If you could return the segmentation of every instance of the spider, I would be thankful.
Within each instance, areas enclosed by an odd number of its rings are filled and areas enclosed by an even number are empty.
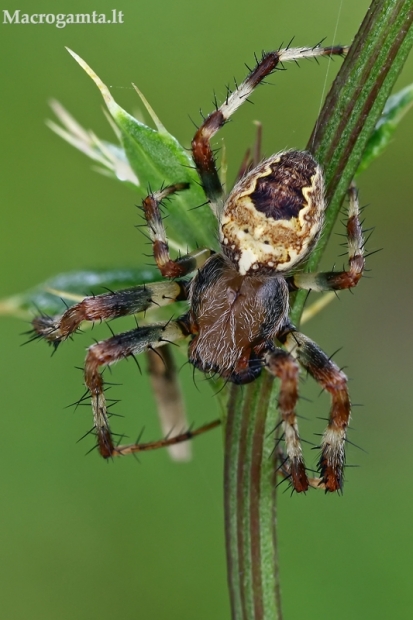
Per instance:
[[[364,267],[363,236],[360,223],[357,193],[353,185],[349,190],[349,210],[347,228],[349,266],[347,271],[308,273],[297,270],[312,252],[322,231],[325,208],[323,171],[310,152],[295,150],[282,151],[245,170],[227,197],[220,180],[211,144],[212,138],[259,84],[283,62],[323,56],[344,55],[348,48],[337,46],[324,48],[318,45],[312,48],[286,48],[264,54],[242,84],[203,121],[192,141],[193,160],[208,202],[217,219],[221,252],[202,247],[174,260],[170,255],[160,207],[163,200],[176,192],[185,191],[190,185],[180,182],[150,193],[143,202],[143,211],[148,227],[156,263],[166,281],[86,298],[59,316],[38,316],[33,321],[35,337],[42,337],[56,347],[74,333],[83,321],[102,321],[146,311],[151,307],[186,300],[189,307],[187,312],[175,320],[147,325],[119,334],[90,346],[87,353],[84,372],[85,384],[91,398],[98,449],[103,458],[132,453],[139,445],[116,446],[110,430],[101,368],[128,357],[189,338],[189,362],[201,372],[218,375],[226,381],[241,385],[254,381],[264,369],[280,380],[279,407],[286,449],[287,469],[295,492],[305,492],[309,486],[300,440],[295,409],[298,397],[299,366],[303,367],[330,395],[332,402],[328,424],[321,441],[321,455],[319,460],[320,486],[330,492],[342,490],[346,435],[351,409],[346,376],[318,345],[296,329],[289,319],[289,293],[301,289],[316,291],[338,290],[354,287],[362,276]]]

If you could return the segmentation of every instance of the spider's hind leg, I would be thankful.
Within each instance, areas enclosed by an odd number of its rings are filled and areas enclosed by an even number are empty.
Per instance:
[[[110,458],[116,450],[111,434],[108,419],[108,415],[104,390],[104,383],[100,370],[101,366],[108,366],[128,357],[133,357],[143,352],[160,347],[167,343],[184,339],[188,334],[183,324],[179,321],[171,321],[167,323],[160,323],[134,329],[114,336],[91,346],[88,350],[84,370],[85,384],[91,395],[94,423],[97,439],[99,452],[105,458]]]
[[[321,386],[325,390],[331,395],[331,407],[328,425],[322,437],[320,458],[318,464],[322,481],[326,491],[341,491],[343,487],[343,471],[345,464],[345,448],[346,434],[351,412],[351,406],[347,386],[347,377],[331,359],[319,348],[317,344],[303,334],[297,331],[292,326],[283,334],[276,337],[287,347],[287,349]]]
[[[139,452],[149,451],[162,448],[167,448],[176,447],[179,445],[186,445],[186,442],[221,425],[221,419],[217,419],[194,430],[189,429],[179,434],[156,441],[144,443],[139,441],[134,444],[116,446],[111,456],[126,456],[130,454],[135,454]]]
[[[297,363],[290,353],[279,348],[271,348],[264,356],[266,368],[271,374],[280,379],[280,388],[279,393],[278,406],[282,419],[282,425],[284,438],[288,460],[288,469],[292,484],[296,492],[305,492],[309,486],[309,482],[306,474],[298,428],[296,412],[295,412],[298,396],[299,367]]]
[[[292,476],[291,469],[291,464],[289,459],[287,455],[281,446],[282,445],[278,445],[276,449],[277,461],[279,464],[277,471],[278,475],[284,479],[284,480],[291,481]],[[308,486],[315,489],[320,490],[325,490],[325,484],[321,478],[312,477],[308,477]]]

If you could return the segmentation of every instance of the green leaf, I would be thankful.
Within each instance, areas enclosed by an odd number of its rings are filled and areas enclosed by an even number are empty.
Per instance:
[[[413,105],[413,84],[410,85],[398,92],[388,98],[381,117],[377,123],[373,132],[369,139],[365,148],[361,162],[357,170],[357,175],[366,170],[375,159],[380,156],[390,141],[394,132],[401,120]]]
[[[115,290],[158,281],[163,279],[158,269],[154,267],[143,267],[141,268],[83,271],[73,272],[61,274],[23,293],[4,299],[0,301],[0,315],[11,315],[26,318],[32,318],[36,311],[52,315],[61,314],[66,308],[63,298],[70,306],[74,302],[80,301],[85,296],[107,292],[107,290]]]
[[[153,129],[134,118],[116,103],[109,90],[92,69],[74,52],[68,51],[98,86],[110,113],[120,131],[121,142],[131,167],[139,179],[140,185],[139,190],[143,198],[147,192],[148,186],[154,191],[162,186],[182,182],[190,182],[190,189],[173,196],[167,207],[168,219],[168,236],[185,252],[198,246],[217,248],[216,234],[216,220],[209,206],[205,204],[205,196],[200,186],[198,177],[189,154],[155,117],[158,130]]]

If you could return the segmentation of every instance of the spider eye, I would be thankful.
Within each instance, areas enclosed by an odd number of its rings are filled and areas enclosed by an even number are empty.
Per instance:
[[[309,153],[298,151],[287,151],[272,156],[242,178],[232,191],[225,205],[221,222],[221,240],[223,244],[223,251],[236,266],[241,275],[278,271],[289,271],[303,260],[312,249],[321,232],[325,207],[324,202],[324,186],[321,168]]]

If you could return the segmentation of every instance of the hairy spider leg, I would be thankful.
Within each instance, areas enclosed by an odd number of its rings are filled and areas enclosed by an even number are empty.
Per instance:
[[[213,252],[209,249],[205,248],[195,250],[173,261],[170,257],[165,228],[163,223],[160,205],[163,199],[178,191],[188,189],[189,183],[178,183],[164,188],[147,196],[143,202],[143,209],[153,247],[153,252],[156,263],[163,277],[174,278],[185,275],[201,267]]]
[[[189,427],[183,398],[178,379],[176,366],[172,351],[172,346],[167,344],[158,351],[149,349],[146,352],[148,372],[156,403],[163,434],[166,438],[174,431],[176,432]],[[179,461],[188,461],[191,457],[191,444],[188,442],[177,442],[168,446],[168,452],[173,459]]]
[[[56,347],[74,333],[83,321],[100,322],[145,311],[154,306],[161,306],[187,299],[187,287],[185,282],[173,281],[168,281],[133,287],[118,291],[87,297],[77,304],[69,308],[63,315],[53,316],[42,315],[35,317],[32,323],[34,331],[34,338],[41,336]]]
[[[286,279],[291,290],[303,289],[316,291],[339,290],[351,288],[356,286],[363,274],[365,265],[364,248],[365,244],[362,227],[360,220],[360,212],[357,188],[353,184],[349,189],[349,202],[347,230],[349,269],[347,271],[331,272],[299,273]]]
[[[327,491],[333,492],[342,490],[343,484],[343,470],[345,463],[345,448],[346,434],[351,412],[351,406],[347,386],[347,377],[331,359],[310,339],[291,326],[282,334],[277,336],[287,349],[310,374],[331,396],[332,401],[328,425],[323,435],[321,446],[321,453],[318,465],[322,481]]]
[[[124,456],[135,453],[167,447],[175,447],[183,442],[186,442],[194,438],[219,426],[221,423],[221,419],[217,419],[194,430],[190,429],[177,435],[152,442],[144,443],[138,442],[134,444],[116,446],[110,456]]]
[[[291,464],[288,456],[280,444],[276,447],[277,462],[280,463],[277,472],[280,476],[286,480],[291,480],[292,476],[291,468]],[[308,477],[308,486],[319,490],[321,489],[325,490],[325,484],[321,478],[312,477]]]
[[[295,410],[298,398],[299,367],[296,361],[289,352],[276,348],[267,352],[264,357],[266,368],[271,374],[280,379],[280,385],[278,401],[278,406],[282,419],[282,427],[288,460],[289,474],[291,477],[292,484],[296,492],[304,492],[308,489],[309,483],[306,473],[298,429],[297,419]]]
[[[166,323],[158,323],[134,329],[114,336],[106,340],[97,343],[89,347],[85,363],[84,376],[85,384],[91,395],[94,423],[96,431],[99,452],[105,458],[111,457],[115,449],[110,430],[104,390],[104,383],[99,367],[111,365],[129,356],[133,357],[148,350],[153,350],[170,342],[175,342],[187,337],[188,333],[184,326],[178,321],[170,321]]]
[[[210,142],[213,137],[224,125],[235,111],[245,102],[256,87],[268,76],[273,73],[279,64],[288,61],[298,61],[302,59],[323,56],[344,55],[348,52],[348,47],[338,46],[324,47],[316,46],[312,48],[290,48],[282,49],[263,54],[262,59],[257,62],[256,66],[242,83],[232,92],[228,89],[226,100],[207,117],[197,131],[192,141],[192,152],[195,165],[201,180],[204,191],[217,218],[220,219],[224,201],[224,192],[219,177],[214,154]]]

